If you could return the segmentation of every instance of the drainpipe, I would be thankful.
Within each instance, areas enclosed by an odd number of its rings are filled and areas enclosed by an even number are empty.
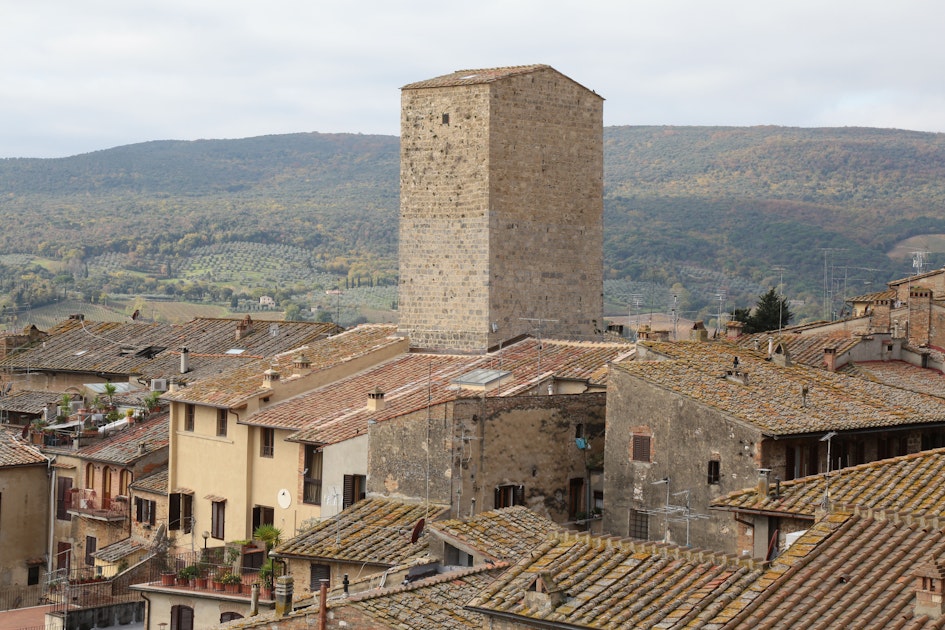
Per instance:
[[[49,502],[48,536],[47,543],[47,581],[52,572],[54,556],[53,553],[54,537],[54,530],[56,518],[56,488],[57,478],[55,469],[52,468],[52,464],[55,458],[42,455],[47,461],[47,474],[50,481]]]

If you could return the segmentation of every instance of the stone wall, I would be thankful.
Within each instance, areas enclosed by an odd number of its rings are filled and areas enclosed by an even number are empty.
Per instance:
[[[373,425],[370,430],[368,492],[396,498],[423,499],[452,506],[451,517],[465,516],[493,509],[496,486],[523,485],[526,506],[558,523],[567,521],[569,480],[586,476],[585,460],[602,462],[604,439],[605,394],[594,393],[575,395],[530,396],[461,400]],[[592,447],[585,452],[576,447],[575,435],[580,423]]]
[[[523,333],[536,333],[537,323],[527,319],[542,319],[542,334],[592,338],[602,322],[602,99],[551,69],[545,69],[489,83],[403,90],[401,120],[401,183],[399,316],[401,333],[409,334],[414,347],[480,351]]]

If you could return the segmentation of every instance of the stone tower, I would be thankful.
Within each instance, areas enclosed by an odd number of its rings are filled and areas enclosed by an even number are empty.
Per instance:
[[[602,326],[602,263],[603,187],[602,98],[545,64],[457,72],[408,85],[402,89],[399,329],[410,337],[412,347],[467,352],[481,352],[522,334],[592,339]]]

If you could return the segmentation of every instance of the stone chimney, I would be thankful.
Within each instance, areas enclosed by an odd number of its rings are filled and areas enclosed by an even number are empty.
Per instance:
[[[384,410],[385,406],[384,392],[377,387],[375,387],[373,391],[369,392],[368,397],[367,410],[374,412],[379,412]]]
[[[280,377],[280,373],[272,368],[268,368],[263,375],[263,380],[262,387],[265,388],[271,389],[275,387],[275,383],[279,381]]]
[[[732,320],[726,323],[726,337],[729,339],[734,339],[740,337],[742,333],[744,327],[744,323],[739,321]]]
[[[138,444],[138,448],[137,452],[139,456],[144,456],[147,452],[147,444],[144,442],[142,442]]]
[[[782,367],[788,367],[792,365],[792,361],[788,349],[784,344],[779,342],[774,348],[770,355],[772,362]]]
[[[240,340],[253,332],[253,321],[248,313],[244,319],[237,323],[235,339]]]
[[[311,361],[304,353],[300,353],[294,357],[292,365],[294,369],[298,372],[309,371],[311,368]]]
[[[275,584],[275,614],[277,618],[284,616],[292,611],[294,591],[294,581],[292,577],[287,575],[276,577]]]
[[[915,578],[915,594],[914,613],[915,617],[927,616],[934,621],[941,618],[945,612],[945,600],[943,600],[943,588],[945,588],[945,561],[930,556],[926,562],[918,566],[914,574]]]
[[[690,331],[690,341],[704,342],[708,340],[708,332],[705,328],[704,323],[700,320],[695,323]]]
[[[189,362],[189,349],[185,346],[180,348],[180,373],[185,374],[190,371]]]
[[[909,288],[908,312],[909,311],[907,335],[909,343],[920,346],[930,343],[932,315],[931,316],[932,291],[924,287],[918,286]]]
[[[769,477],[772,470],[763,468],[758,470],[758,475],[757,490],[760,497],[766,498],[769,493]]]
[[[836,347],[824,347],[824,358],[826,369],[830,372],[836,372]]]

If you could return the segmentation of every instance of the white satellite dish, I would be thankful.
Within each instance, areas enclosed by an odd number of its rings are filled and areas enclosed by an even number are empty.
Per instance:
[[[286,489],[280,489],[277,495],[277,501],[279,506],[283,509],[287,509],[291,504],[291,496],[290,492]]]

